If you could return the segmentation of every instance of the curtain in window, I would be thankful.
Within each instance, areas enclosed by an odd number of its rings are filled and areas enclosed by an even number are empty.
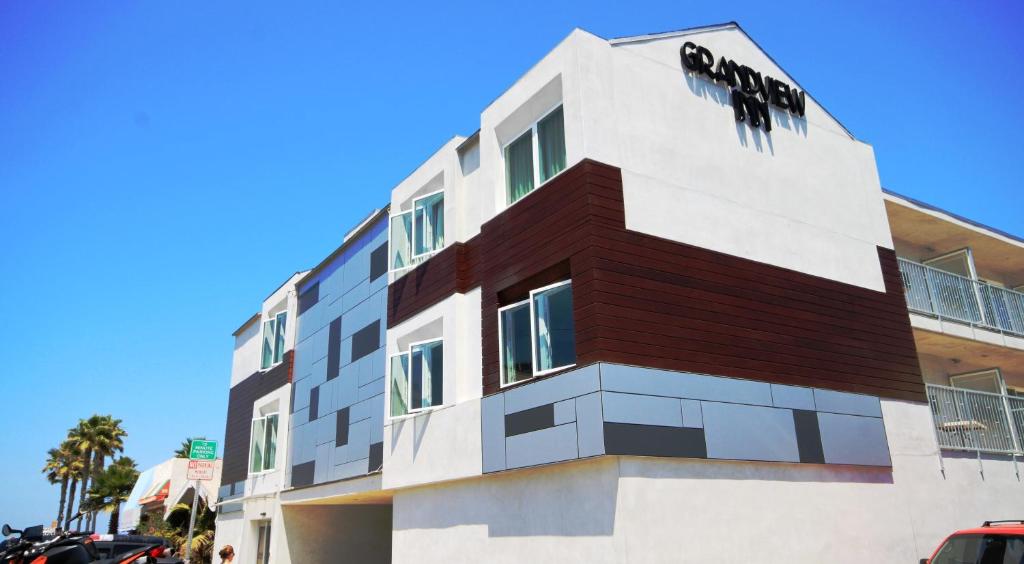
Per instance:
[[[391,217],[390,242],[391,248],[390,269],[395,270],[406,267],[410,265],[410,255],[412,244],[412,211]]]
[[[251,441],[250,468],[250,472],[255,473],[263,471],[264,449],[265,419],[263,418],[254,419],[252,424]]]
[[[264,460],[263,469],[268,470],[274,469],[276,464],[276,447],[278,424],[278,415],[274,414],[266,417],[265,430]]]
[[[566,165],[566,152],[564,134],[564,123],[562,107],[561,106],[539,122],[537,128],[538,134],[540,169],[540,181],[543,182],[552,177],[564,169]]]
[[[507,147],[505,156],[508,200],[511,205],[534,189],[532,142],[532,131],[528,131],[522,136]]]
[[[536,346],[537,371],[543,371],[573,364],[575,360],[575,344],[571,285],[567,284],[533,294],[534,307],[535,329],[537,339]]]
[[[273,362],[274,341],[276,337],[275,330],[275,320],[267,320],[263,326],[263,342],[261,368],[265,369],[270,367]]]
[[[409,357],[405,354],[392,356],[390,369],[391,375],[391,415],[396,417],[404,415],[408,413],[408,388],[409,384],[408,371]]]
[[[277,363],[282,361],[285,347],[285,333],[287,312],[283,312],[276,315],[275,343],[273,357],[273,362]]]
[[[441,249],[444,244],[444,193],[438,193],[415,201],[413,210],[415,218],[414,223],[415,235],[414,239],[415,245],[414,254],[419,255],[429,253]]]
[[[501,311],[501,318],[502,369],[505,383],[508,384],[532,377],[531,339],[530,330],[530,313],[529,302]]]

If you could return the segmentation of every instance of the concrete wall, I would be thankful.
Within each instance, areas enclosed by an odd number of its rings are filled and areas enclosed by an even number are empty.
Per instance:
[[[283,522],[287,532],[287,548],[291,562],[306,564],[334,564],[338,562],[356,562],[368,564],[391,562],[391,533],[392,513],[391,506],[382,505],[310,506],[285,506],[283,512]]]
[[[977,460],[946,455],[946,476],[939,471],[938,451],[931,435],[928,408],[923,404],[882,400],[882,406],[893,463],[892,468],[627,457],[605,457],[490,475],[476,479],[398,491],[394,498],[394,562],[486,561],[491,562],[722,562],[753,561],[769,563],[907,563],[929,555],[947,533],[991,519],[1016,515],[1024,500],[1024,486],[1016,478],[1010,460],[984,459],[985,478],[979,473]]]

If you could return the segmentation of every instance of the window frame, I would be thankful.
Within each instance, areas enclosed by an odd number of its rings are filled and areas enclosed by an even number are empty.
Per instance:
[[[498,308],[499,370],[499,380],[500,388],[504,388],[533,380],[539,377],[561,371],[576,366],[575,362],[569,364],[538,371],[537,352],[536,311],[534,298],[535,294],[563,286],[569,285],[571,290],[572,278],[530,290],[527,298]],[[505,372],[502,312],[522,305],[528,302],[530,315],[530,326],[531,376],[508,384]]]
[[[414,227],[413,223],[414,219],[414,214],[412,209],[406,211],[393,214],[389,214],[388,229],[388,273],[399,272],[412,268],[413,251],[412,242]],[[409,229],[409,260],[410,264],[401,267],[395,268],[393,264],[393,247],[392,242],[393,224],[394,220],[407,214],[410,216]]]
[[[503,180],[505,196],[505,210],[523,200],[551,181],[569,169],[567,160],[566,167],[542,182],[540,180],[540,158],[538,124],[559,109],[563,108],[563,134],[564,136],[564,101],[561,100],[544,112],[527,127],[510,137],[509,141],[501,146],[502,167],[505,171]],[[509,202],[511,195],[509,191],[507,165],[507,149],[528,132],[531,134],[533,174],[532,174],[534,185],[532,190],[513,202]],[[563,144],[565,140],[563,136]]]
[[[401,272],[418,266],[422,261],[416,263],[416,259],[424,259],[440,252],[448,246],[448,237],[444,234],[444,244],[438,249],[421,254],[416,254],[416,222],[415,205],[417,201],[446,192],[446,188],[443,187],[437,190],[427,193],[412,199],[410,209],[389,215],[388,230],[388,273]],[[394,219],[408,214],[410,218],[409,227],[409,264],[395,269],[393,262],[392,226]]]
[[[272,417],[276,418],[279,430],[280,426],[280,411],[276,411],[252,418],[250,428],[250,441],[248,467],[248,476],[257,476],[277,471],[276,459],[273,468],[266,469],[266,455],[267,451],[265,422]],[[263,459],[261,462],[261,470],[254,472],[252,470],[253,465],[252,454],[252,438],[257,421],[264,421],[263,454]],[[279,432],[275,436],[275,459],[277,450],[277,439]]]
[[[447,239],[442,232],[443,243],[440,248],[420,254],[416,254],[417,243],[416,214],[416,203],[421,200],[434,196],[438,194],[442,194],[442,214],[444,208],[445,200],[444,196],[445,188],[439,189],[412,199],[410,210],[404,213],[411,213],[412,220],[411,225],[411,235],[410,260],[428,257],[439,252],[444,249],[447,243]]]
[[[413,416],[439,408],[444,407],[446,403],[413,409],[412,406],[413,401],[412,390],[413,377],[412,352],[413,347],[440,342],[443,346],[445,338],[439,337],[414,342],[410,342],[406,350],[388,356],[388,378],[387,382],[388,398],[388,418],[396,420]],[[407,384],[408,399],[409,403],[406,413],[399,415],[392,415],[393,408],[390,404],[391,400],[391,385],[393,381],[392,369],[394,365],[391,359],[403,356],[407,358],[407,365],[409,371],[406,386]],[[442,390],[445,382],[444,374],[443,356],[442,351]]]
[[[288,310],[286,309],[271,316],[268,314],[269,319],[263,320],[261,324],[260,359],[260,371],[266,371],[272,369],[283,362],[285,353],[287,348],[285,335],[281,335],[281,342],[280,359],[275,361],[279,332],[279,318],[284,314],[287,326]],[[267,324],[273,322],[274,332],[270,354],[270,363],[264,367],[263,363],[264,357],[263,345],[265,344]]]

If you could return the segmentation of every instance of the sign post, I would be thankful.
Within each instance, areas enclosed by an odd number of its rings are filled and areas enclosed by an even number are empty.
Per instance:
[[[193,498],[186,547],[185,562],[191,563],[192,542],[199,496],[199,480],[212,480],[213,478],[217,447],[216,441],[197,439],[191,441],[189,451],[189,461],[187,479],[193,480]]]

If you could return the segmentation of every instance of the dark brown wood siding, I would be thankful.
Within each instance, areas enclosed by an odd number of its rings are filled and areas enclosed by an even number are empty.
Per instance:
[[[248,472],[249,444],[253,407],[255,401],[292,381],[293,351],[287,351],[282,362],[266,372],[256,372],[234,386],[230,389],[224,444],[221,482],[226,485],[246,479]]]
[[[602,361],[874,394],[892,398],[924,400],[924,391],[894,251],[877,249],[887,291],[879,292],[625,229],[621,174],[617,168],[585,160],[483,225],[480,234],[463,245],[450,247],[394,284],[389,291],[389,327],[453,294],[480,285],[482,293],[483,393],[490,394],[499,391],[497,307],[522,291],[524,281],[540,283],[547,273],[559,273],[567,266],[573,286],[577,366]]]

